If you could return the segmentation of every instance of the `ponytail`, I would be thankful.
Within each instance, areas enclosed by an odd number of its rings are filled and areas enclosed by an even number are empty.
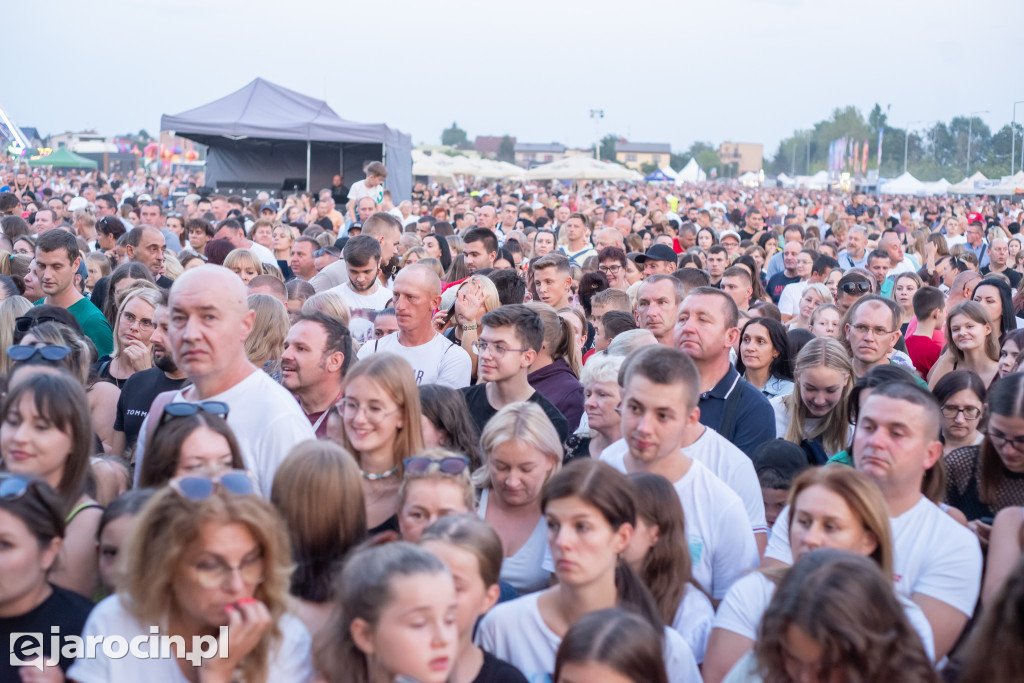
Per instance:
[[[557,344],[550,350],[550,354],[553,360],[564,358],[576,377],[579,378],[581,367],[581,360],[579,352],[579,346],[576,342],[576,335],[575,331],[568,321],[560,315],[557,315],[559,326],[560,336]]]
[[[626,562],[620,559],[615,570],[615,580],[618,607],[638,615],[653,626],[659,638],[659,642],[663,640],[666,623],[663,619],[651,593],[632,569]]]

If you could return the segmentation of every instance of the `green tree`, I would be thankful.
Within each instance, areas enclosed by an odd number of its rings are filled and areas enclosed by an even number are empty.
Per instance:
[[[653,173],[659,170],[658,164],[648,163],[642,163],[640,168],[640,172],[645,175]]]
[[[470,147],[466,131],[458,127],[457,123],[453,122],[452,126],[441,133],[441,144],[461,149]]]
[[[515,155],[514,144],[511,137],[506,134],[502,139],[499,145],[499,149],[497,155],[498,160],[507,162],[514,163],[515,159]]]
[[[599,153],[600,159],[612,161],[616,160],[615,147],[618,140],[618,136],[613,134],[608,134],[601,139],[600,144],[600,149]]]
[[[685,152],[680,154],[670,153],[670,160],[669,164],[672,169],[678,172],[682,170],[690,161],[691,157],[688,153]]]
[[[137,138],[142,142],[147,142],[153,139],[151,135],[144,129],[140,129],[139,134],[138,132]]]

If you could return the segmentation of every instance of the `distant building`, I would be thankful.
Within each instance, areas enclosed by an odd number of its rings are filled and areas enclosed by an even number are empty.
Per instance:
[[[55,150],[66,146],[70,151],[77,152],[79,144],[84,143],[109,143],[108,138],[93,131],[73,132],[68,131],[63,133],[50,135],[49,146]]]
[[[724,168],[734,163],[738,164],[738,170],[737,175],[749,172],[761,172],[763,165],[763,145],[759,143],[744,143],[724,142],[719,146],[718,155]]]
[[[668,164],[671,152],[670,145],[666,143],[635,143],[620,140],[615,143],[615,156],[617,161],[639,172],[644,164],[652,164],[660,168]]]
[[[472,149],[478,152],[482,158],[496,159],[500,149],[501,143],[505,136],[477,136],[474,141]],[[514,147],[517,138],[509,136]]]
[[[566,156],[567,147],[558,143],[515,143],[515,164],[526,169],[560,160]]]

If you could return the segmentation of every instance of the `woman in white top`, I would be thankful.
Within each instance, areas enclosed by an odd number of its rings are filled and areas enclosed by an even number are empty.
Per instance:
[[[546,524],[540,506],[541,493],[546,481],[561,467],[562,451],[557,432],[541,408],[531,402],[518,402],[504,407],[489,420],[481,435],[484,464],[473,476],[473,483],[482,490],[476,514],[492,526],[501,538],[505,556],[500,577],[523,595],[549,586],[550,574],[542,568],[547,549]]]
[[[150,683],[176,683],[196,680],[226,682],[236,680],[239,674],[250,683],[310,680],[312,673],[311,638],[300,620],[288,613],[288,575],[291,562],[285,528],[273,506],[258,494],[249,474],[235,470],[210,479],[194,476],[178,478],[153,496],[136,521],[124,551],[125,569],[118,594],[108,597],[92,610],[82,636],[120,636],[131,642],[135,637],[151,638],[151,628],[158,627],[160,636],[179,636],[185,644],[181,654],[193,650],[197,638],[207,636],[215,639],[227,626],[228,656],[203,659],[197,670],[188,659],[126,656],[112,658],[105,649],[97,649],[97,657],[77,659],[67,676],[80,683],[119,681],[146,681]]]
[[[621,606],[639,614],[663,636],[662,648],[670,681],[700,683],[700,674],[691,651],[678,632],[666,627],[649,592],[627,563],[619,560],[630,544],[636,522],[634,497],[627,477],[607,464],[589,459],[578,459],[554,476],[544,489],[542,508],[547,519],[548,535],[558,583],[542,592],[498,605],[481,622],[476,640],[484,649],[515,666],[531,681],[548,680],[554,670],[556,651],[569,629],[585,615],[593,611]]]
[[[789,533],[795,560],[819,548],[834,548],[869,557],[880,567],[892,586],[893,566],[892,532],[884,500],[878,487],[864,475],[850,467],[834,465],[806,470],[793,483],[790,496],[791,511]],[[752,572],[734,584],[718,609],[704,662],[704,683],[717,683],[723,680],[736,663],[755,646],[762,617],[776,589],[780,575],[772,569],[764,572]],[[924,641],[928,652],[933,652],[931,631],[922,613],[908,600],[900,600]]]
[[[637,520],[632,540],[624,555],[625,560],[643,581],[651,592],[664,622],[679,632],[690,647],[698,664],[702,663],[714,615],[714,608],[710,599],[693,577],[691,559],[685,533],[684,513],[678,494],[670,482],[662,476],[648,473],[634,473],[629,476],[637,505]]]
[[[800,352],[794,364],[794,388],[792,394],[771,399],[776,417],[776,432],[779,437],[800,445],[807,441],[807,447],[814,453],[816,464],[824,464],[829,457],[845,449],[852,436],[852,427],[848,420],[847,408],[849,396],[854,384],[853,370],[849,356],[842,344],[835,339],[817,338],[807,343]]]

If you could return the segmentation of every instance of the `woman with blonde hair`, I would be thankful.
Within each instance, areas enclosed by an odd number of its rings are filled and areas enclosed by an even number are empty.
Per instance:
[[[828,288],[823,283],[808,283],[805,288],[797,304],[797,314],[788,322],[787,329],[811,329],[811,319],[818,306],[834,304],[834,298]]]
[[[544,324],[544,340],[528,375],[529,384],[560,410],[566,419],[570,433],[575,432],[583,416],[584,391],[578,379],[581,366],[580,349],[575,339],[575,332],[569,321],[559,316],[555,309],[545,303],[534,301],[525,305],[538,314]]]
[[[417,544],[424,530],[440,518],[452,515],[473,514],[476,510],[476,493],[470,477],[470,462],[468,457],[442,448],[430,448],[403,460],[404,473],[398,494],[398,520],[402,539]]]
[[[489,278],[479,275],[472,275],[456,288],[453,317],[449,328],[443,335],[452,342],[462,347],[470,356],[472,363],[472,380],[475,381],[477,373],[477,354],[472,350],[478,338],[483,315],[495,309],[501,305],[496,287]]]
[[[398,492],[404,473],[403,460],[423,450],[421,411],[413,370],[406,360],[394,354],[381,352],[360,360],[351,367],[345,377],[344,395],[338,405],[343,424],[342,446],[354,456],[359,465],[366,502],[367,522],[371,536],[386,530],[398,531]]]
[[[263,267],[257,256],[250,249],[234,249],[227,254],[224,260],[223,265],[241,278],[243,284],[247,285],[254,278],[259,275],[263,274]]]
[[[894,551],[891,525],[882,493],[874,482],[852,467],[829,466],[806,469],[793,483],[789,496],[789,506],[776,522],[787,529],[794,555],[794,562],[823,548],[833,548],[869,558],[881,570],[896,598],[893,583]],[[706,683],[718,683],[756,644],[760,624],[780,580],[789,568],[782,568],[750,573],[735,583],[719,606],[708,643],[704,671]],[[934,653],[932,630],[922,611],[907,597],[896,597],[931,657]]]
[[[604,449],[622,438],[620,416],[618,411],[621,398],[621,388],[618,383],[619,370],[625,360],[624,356],[596,355],[584,366],[581,376],[581,383],[584,388],[584,408],[588,421],[589,435],[571,435],[566,444],[566,460],[584,457],[598,459]]]
[[[156,327],[154,317],[155,309],[166,301],[166,295],[158,289],[141,286],[126,291],[118,306],[113,331],[113,354],[98,359],[95,365],[96,371],[101,380],[109,382],[121,389],[133,374],[152,367],[152,347],[149,340]]]
[[[291,250],[296,238],[295,230],[291,226],[282,223],[274,226],[272,233],[272,248],[276,261],[287,264],[290,262]]]
[[[14,342],[14,334],[17,319],[23,316],[32,309],[32,303],[23,297],[17,296],[0,301],[0,351],[0,376],[6,377],[10,373],[12,361],[6,351]]]
[[[350,312],[347,304],[341,294],[332,288],[312,295],[303,302],[301,310],[303,315],[320,312],[339,321],[348,327],[350,320]]]
[[[289,533],[294,570],[291,576],[290,594],[297,599],[297,614],[315,638],[327,623],[336,588],[335,581],[349,552],[364,540],[367,532],[365,503],[359,466],[351,455],[333,442],[311,440],[295,445],[276,472],[270,499],[283,518]]]
[[[975,301],[962,301],[949,311],[945,325],[946,348],[928,373],[929,388],[934,388],[940,379],[950,372],[957,370],[970,370],[979,376],[987,388],[999,377],[999,359],[1000,353],[999,334],[984,307]]]
[[[531,402],[517,402],[503,407],[487,423],[481,435],[484,465],[473,474],[473,483],[482,490],[476,514],[495,528],[504,546],[505,557],[500,578],[523,594],[543,589],[550,583],[550,574],[542,566],[549,553],[547,546],[547,526],[540,507],[542,489],[551,476],[560,469],[563,455],[558,434],[541,407]]]
[[[290,328],[290,322],[284,304],[274,297],[266,294],[250,294],[247,299],[249,310],[256,312],[253,325],[244,345],[246,354],[250,362],[261,368],[276,381],[280,379],[280,368],[284,342]]]
[[[311,638],[300,620],[288,612],[288,584],[291,559],[285,527],[272,505],[258,495],[249,474],[233,471],[211,478],[192,476],[179,478],[155,494],[137,518],[123,551],[125,562],[119,593],[105,599],[91,613],[83,633],[92,636],[148,637],[152,627],[159,627],[161,636],[178,636],[190,644],[195,636],[215,636],[226,626],[228,656],[202,660],[199,680],[229,681],[240,675],[249,683],[308,680],[312,677]],[[117,680],[181,680],[185,670],[197,673],[174,658],[111,657],[98,649],[96,658],[75,660],[68,677],[83,683]]]
[[[400,262],[400,269],[418,262],[421,260],[430,257],[422,246],[414,246],[406,251],[402,256]]]
[[[845,449],[852,438],[852,427],[847,418],[847,405],[855,380],[850,358],[842,344],[835,339],[817,338],[807,343],[797,356],[794,366],[794,385],[792,394],[771,399],[776,417],[776,433],[787,440],[800,445],[808,452],[810,462],[823,465],[829,457]]]

